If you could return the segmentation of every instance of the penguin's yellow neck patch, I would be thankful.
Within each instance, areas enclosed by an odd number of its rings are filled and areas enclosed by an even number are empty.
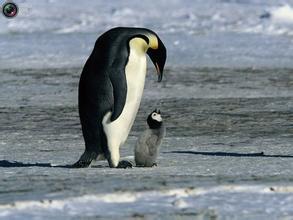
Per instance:
[[[136,37],[136,38],[131,39],[129,43],[130,48],[135,49],[138,51],[143,52],[145,53],[147,50],[149,46],[148,45],[145,40],[141,39],[143,38]]]

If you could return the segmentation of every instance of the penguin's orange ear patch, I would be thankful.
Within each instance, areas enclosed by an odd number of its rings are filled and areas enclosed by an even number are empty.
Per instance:
[[[154,35],[148,35],[149,41],[149,47],[153,49],[158,49],[158,40],[156,36]]]

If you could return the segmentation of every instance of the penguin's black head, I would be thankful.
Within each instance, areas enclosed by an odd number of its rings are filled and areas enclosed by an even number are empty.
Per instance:
[[[157,35],[154,36],[156,37],[151,36],[150,42],[150,46],[147,51],[147,53],[155,66],[157,71],[158,77],[158,82],[160,82],[162,80],[164,67],[166,60],[167,55],[166,50],[166,49],[163,43]],[[154,38],[156,38],[157,39],[152,39],[152,37]],[[154,42],[156,43],[153,43]]]
[[[161,115],[160,110],[156,110],[158,109],[155,110],[151,113],[149,115],[147,119],[147,123],[148,123],[150,129],[156,129],[160,128],[163,122],[162,119]]]

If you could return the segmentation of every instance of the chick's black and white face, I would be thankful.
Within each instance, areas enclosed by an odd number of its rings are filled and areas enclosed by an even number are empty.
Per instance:
[[[160,128],[163,122],[161,115],[161,114],[160,110],[157,110],[156,108],[156,110],[149,114],[148,118],[147,119],[147,123],[151,129],[156,129]]]
[[[160,113],[154,112],[151,114],[151,118],[156,121],[161,122],[162,122],[162,118]]]

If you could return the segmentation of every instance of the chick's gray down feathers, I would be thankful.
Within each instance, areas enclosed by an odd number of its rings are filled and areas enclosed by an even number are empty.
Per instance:
[[[160,128],[156,129],[151,129],[149,128],[145,130],[139,138],[136,144],[135,149],[135,162],[137,166],[151,167],[155,165],[159,152],[159,148],[162,142],[163,138],[165,134],[165,128],[163,124]]]

